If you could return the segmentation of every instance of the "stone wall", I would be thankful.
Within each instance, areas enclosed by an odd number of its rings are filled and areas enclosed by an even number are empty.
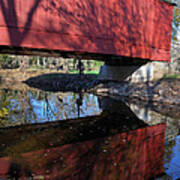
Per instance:
[[[172,61],[171,65],[171,69],[172,73],[180,73],[180,42],[176,42],[178,43],[174,43],[172,44],[171,55]]]
[[[100,72],[99,79],[104,80],[124,81],[135,82],[143,82],[156,80],[160,79],[166,75],[169,74],[179,74],[180,72],[180,45],[173,46],[176,46],[172,48],[171,56],[171,62],[150,61],[145,64],[144,63],[136,65],[134,64],[125,65],[125,64],[115,64],[106,64],[102,66]]]
[[[166,75],[169,74],[180,74],[180,44],[176,43],[174,43],[172,44],[171,53],[171,61],[170,63],[158,62],[152,62],[151,65],[152,63],[153,73],[153,77],[154,75],[153,79],[156,79],[154,80],[161,78]]]

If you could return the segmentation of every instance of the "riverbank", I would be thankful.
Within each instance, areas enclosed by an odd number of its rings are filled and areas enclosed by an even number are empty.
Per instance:
[[[92,91],[98,95],[105,96],[109,96],[117,100],[118,99],[122,99],[129,104],[133,104],[138,106],[139,107],[146,107],[146,106],[150,109],[166,116],[172,117],[176,119],[180,119],[180,79],[167,78],[161,79],[160,80],[155,82],[137,83],[131,83],[131,84],[120,82],[122,83],[113,82],[109,82],[104,84],[102,83],[96,86]]]
[[[97,75],[83,75],[81,76],[77,74],[53,74],[46,74],[35,77],[29,78],[25,83],[32,87],[33,87],[48,91],[61,91],[66,92],[64,91],[87,92],[92,93],[103,96],[114,95],[112,96],[124,97],[129,99],[133,99],[134,101],[139,100],[139,101],[157,103],[171,105],[180,105],[180,79],[170,78],[165,78],[154,82],[138,83],[117,82],[103,81],[97,79]]]
[[[180,79],[174,79],[170,78],[172,79],[161,79],[157,81],[152,82],[140,83],[125,83],[123,82],[119,83],[115,82],[111,82],[99,85],[100,86],[95,87],[95,90],[97,94],[104,94],[104,95],[108,94],[120,96],[123,96],[143,101],[154,102],[164,103],[171,104],[180,104]]]
[[[55,71],[37,71],[33,72],[31,71],[27,72],[13,71],[12,70],[8,71],[0,71],[0,81],[5,82],[9,81],[14,83],[19,82],[25,82],[28,86],[39,89],[47,91],[59,91],[66,92],[70,91],[77,92],[87,92],[102,96],[113,96],[119,98],[124,98],[136,103],[137,102],[145,103],[150,102],[155,106],[159,106],[162,104],[169,107],[173,106],[180,106],[180,78],[164,78],[154,82],[138,83],[117,82],[103,81],[97,79],[97,75],[93,74],[80,75],[76,74],[68,74],[58,73]]]

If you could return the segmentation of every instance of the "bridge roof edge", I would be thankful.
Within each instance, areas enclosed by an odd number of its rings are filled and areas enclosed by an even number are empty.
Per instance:
[[[170,5],[174,6],[178,6],[178,4],[174,2],[171,2],[167,0],[158,0],[161,1]]]

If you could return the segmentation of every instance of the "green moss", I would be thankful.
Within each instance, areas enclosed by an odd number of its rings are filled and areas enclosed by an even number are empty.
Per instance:
[[[169,75],[165,75],[164,78],[167,79],[180,79],[180,74],[167,74]]]

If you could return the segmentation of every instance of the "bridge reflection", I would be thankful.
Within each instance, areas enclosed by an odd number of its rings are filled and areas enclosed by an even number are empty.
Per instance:
[[[0,178],[7,178],[5,177],[23,179],[32,177],[35,179],[41,178],[48,179],[101,179],[107,180],[112,179],[148,179],[163,173],[164,140],[165,134],[165,124],[161,124],[154,126],[148,126],[142,121],[136,118],[136,116],[131,113],[131,118],[126,118],[125,114],[117,114],[119,113],[108,114],[105,112],[100,116],[96,116],[65,121],[23,126],[18,126],[11,128],[5,128],[0,130],[0,145],[1,143],[0,152]]]
[[[7,106],[1,106],[7,108],[11,115],[3,119],[1,117],[0,121],[8,123],[0,127],[0,178],[21,179],[66,179],[70,180],[83,179],[103,180],[136,179],[148,179],[157,176],[163,172],[164,143],[165,135],[165,124],[159,124],[154,126],[150,126],[144,121],[139,119],[124,102],[103,97],[99,97],[95,100],[84,95],[74,99],[75,104],[81,99],[86,105],[86,101],[96,110],[97,106],[94,103],[98,105],[100,115],[90,114],[90,117],[82,117],[73,116],[74,120],[67,112],[67,120],[55,121],[46,122],[48,119],[35,121],[30,115],[34,109],[41,109],[41,106],[34,106],[33,102],[41,102],[46,97],[53,108],[56,107],[59,111],[53,111],[57,114],[64,109],[57,103],[53,106],[50,101],[54,102],[61,94],[48,94],[46,96],[42,93],[37,96],[36,91],[32,91],[28,88],[28,92],[16,89],[17,92],[14,95],[14,90],[11,91],[2,87],[1,95],[9,101],[1,101],[6,102]],[[71,103],[68,104],[70,111],[81,112],[89,112],[91,108],[87,110],[79,103],[79,109]],[[70,95],[66,97],[64,93],[62,96],[61,105],[65,106],[65,97],[70,99]],[[28,102],[33,108],[27,108],[26,104],[16,103],[14,102]],[[26,109],[25,113],[19,111],[15,104],[19,104],[20,109]],[[14,122],[14,117],[22,117],[18,119]],[[27,121],[21,121],[23,117]]]

